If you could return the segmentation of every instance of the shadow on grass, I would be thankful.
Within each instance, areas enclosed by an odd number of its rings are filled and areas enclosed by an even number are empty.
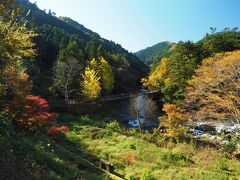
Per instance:
[[[34,137],[30,135],[26,136],[19,136],[13,137],[13,140],[5,148],[1,147],[0,150],[1,155],[0,160],[1,169],[0,172],[0,179],[34,179],[38,178],[43,179],[43,178],[50,179],[57,179],[61,178],[66,179],[105,179],[106,173],[102,170],[96,165],[99,159],[92,155],[83,151],[85,145],[79,144],[81,143],[76,144],[69,141],[67,137],[63,133],[53,137],[49,137],[43,134],[39,134]],[[61,140],[61,143],[57,142]]]

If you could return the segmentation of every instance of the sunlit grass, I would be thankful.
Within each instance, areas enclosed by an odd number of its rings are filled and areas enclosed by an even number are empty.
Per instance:
[[[152,143],[146,142],[138,133],[135,137],[128,134],[120,133],[115,131],[107,130],[104,128],[99,128],[106,126],[105,122],[97,127],[93,127],[89,124],[85,125],[88,120],[85,116],[82,123],[80,118],[72,124],[71,123],[73,131],[69,132],[67,136],[71,141],[76,143],[81,142],[84,146],[84,150],[103,160],[106,160],[114,164],[117,173],[121,174],[127,178],[132,179],[140,177],[142,179],[211,179],[217,178],[218,179],[227,179],[231,177],[240,177],[239,167],[240,163],[236,160],[226,159],[223,153],[215,149],[207,147],[203,147],[197,148],[190,144],[181,143],[175,144],[166,144],[165,148],[161,148]],[[129,164],[129,158],[131,158],[131,162]],[[90,123],[92,120],[88,119]]]
[[[192,144],[180,143],[175,143],[168,141],[161,140],[162,137],[158,137],[164,144],[160,147],[155,144],[145,140],[150,138],[151,134],[142,134],[132,131],[130,132],[120,128],[116,122],[109,122],[101,120],[97,120],[86,117],[77,117],[65,115],[59,119],[59,124],[67,125],[70,129],[69,133],[52,136],[48,136],[40,133],[34,136],[16,136],[9,146],[4,147],[5,156],[0,158],[0,161],[6,165],[0,171],[6,171],[11,174],[14,172],[16,176],[22,179],[29,173],[29,177],[51,179],[108,179],[107,173],[99,169],[99,161],[103,160],[113,163],[116,175],[130,179],[197,179],[239,179],[240,175],[240,162],[235,159],[230,159],[226,157],[222,151],[207,147],[197,147]],[[14,166],[16,160],[19,168]]]

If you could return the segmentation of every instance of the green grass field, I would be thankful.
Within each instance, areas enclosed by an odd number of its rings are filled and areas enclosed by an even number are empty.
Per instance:
[[[149,134],[142,135],[133,130],[132,131],[121,129],[117,123],[91,119],[87,117],[79,117],[67,115],[60,115],[59,124],[67,125],[71,130],[64,135],[48,136],[41,133],[33,135],[23,136],[12,135],[9,143],[5,144],[5,148],[0,151],[2,155],[0,159],[1,166],[0,173],[4,180],[13,175],[18,179],[81,179],[119,179],[141,179],[145,180],[160,179],[194,179],[198,180],[205,179],[240,179],[240,162],[234,159],[229,159],[219,150],[207,147],[196,147],[191,144],[166,142],[163,146],[159,147],[145,140],[147,136],[152,136]],[[99,168],[99,161],[103,160],[114,164],[115,171],[114,175],[107,172]]]

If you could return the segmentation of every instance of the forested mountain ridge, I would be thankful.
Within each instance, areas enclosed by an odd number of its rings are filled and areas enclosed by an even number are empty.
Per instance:
[[[135,53],[135,54],[140,60],[149,65],[156,63],[157,59],[160,59],[165,55],[169,53],[173,47],[174,47],[175,43],[167,41],[163,42],[161,42],[150,47],[148,47]]]
[[[80,24],[76,21],[75,21],[69,17],[59,16],[61,17],[57,18],[68,24],[81,31],[82,31],[87,34],[91,36],[92,37],[96,37],[96,38],[104,40],[104,39],[101,38],[100,35],[86,28],[84,25]]]
[[[51,96],[51,92],[54,81],[54,68],[62,49],[72,49],[71,56],[78,59],[82,70],[86,67],[93,58],[98,59],[102,56],[109,63],[113,70],[115,80],[112,92],[117,93],[132,91],[139,86],[141,77],[145,76],[148,71],[148,67],[138,59],[135,55],[130,53],[118,44],[100,37],[98,34],[84,27],[84,26],[69,18],[63,17],[57,18],[55,13],[50,10],[47,12],[39,9],[36,4],[32,4],[27,0],[16,0],[17,3],[23,8],[22,17],[27,20],[27,26],[35,31],[38,35],[34,40],[38,53],[35,61],[26,63],[28,73],[34,85],[34,91],[44,96]],[[72,91],[75,93],[79,87],[74,87]],[[53,94],[60,94],[58,88]],[[128,76],[128,81],[126,80],[125,76]],[[70,55],[65,55],[66,57]]]
[[[159,64],[155,65],[157,66],[151,70],[149,77],[143,80],[145,86],[151,89],[161,89],[162,94],[165,101],[168,102],[180,103],[184,98],[185,88],[189,81],[192,77],[194,75],[195,71],[205,58],[213,57],[215,54],[220,53],[231,52],[240,49],[240,32],[238,28],[228,29],[230,28],[225,28],[224,30],[219,32],[213,31],[211,33],[207,33],[201,40],[195,43],[191,41],[187,41],[185,42],[181,41],[177,43],[173,50],[166,56],[161,59]]]

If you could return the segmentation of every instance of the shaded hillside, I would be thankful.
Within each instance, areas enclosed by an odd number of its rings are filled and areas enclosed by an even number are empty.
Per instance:
[[[23,9],[22,17],[28,20],[27,26],[32,29],[40,35],[34,40],[38,51],[38,55],[35,62],[27,62],[26,64],[28,71],[31,69],[28,73],[33,81],[34,85],[34,91],[46,97],[51,95],[48,89],[51,89],[53,78],[53,69],[60,51],[70,45],[74,45],[75,51],[73,56],[78,58],[83,68],[87,66],[90,60],[94,58],[104,57],[112,67],[115,75],[115,85],[113,91],[115,93],[134,91],[140,84],[141,77],[145,76],[148,71],[148,67],[138,59],[135,55],[130,53],[119,45],[111,41],[102,38],[96,33],[84,27],[84,26],[69,18],[63,17],[57,18],[54,13],[44,11],[39,9],[36,4],[32,4],[27,0],[15,0]],[[127,75],[128,79],[125,79]]]
[[[170,42],[166,41],[167,42],[162,42],[155,45],[139,51],[134,54],[140,59],[140,60],[149,65],[153,64],[156,60],[157,59],[158,59],[169,53],[171,49],[175,43]]]

